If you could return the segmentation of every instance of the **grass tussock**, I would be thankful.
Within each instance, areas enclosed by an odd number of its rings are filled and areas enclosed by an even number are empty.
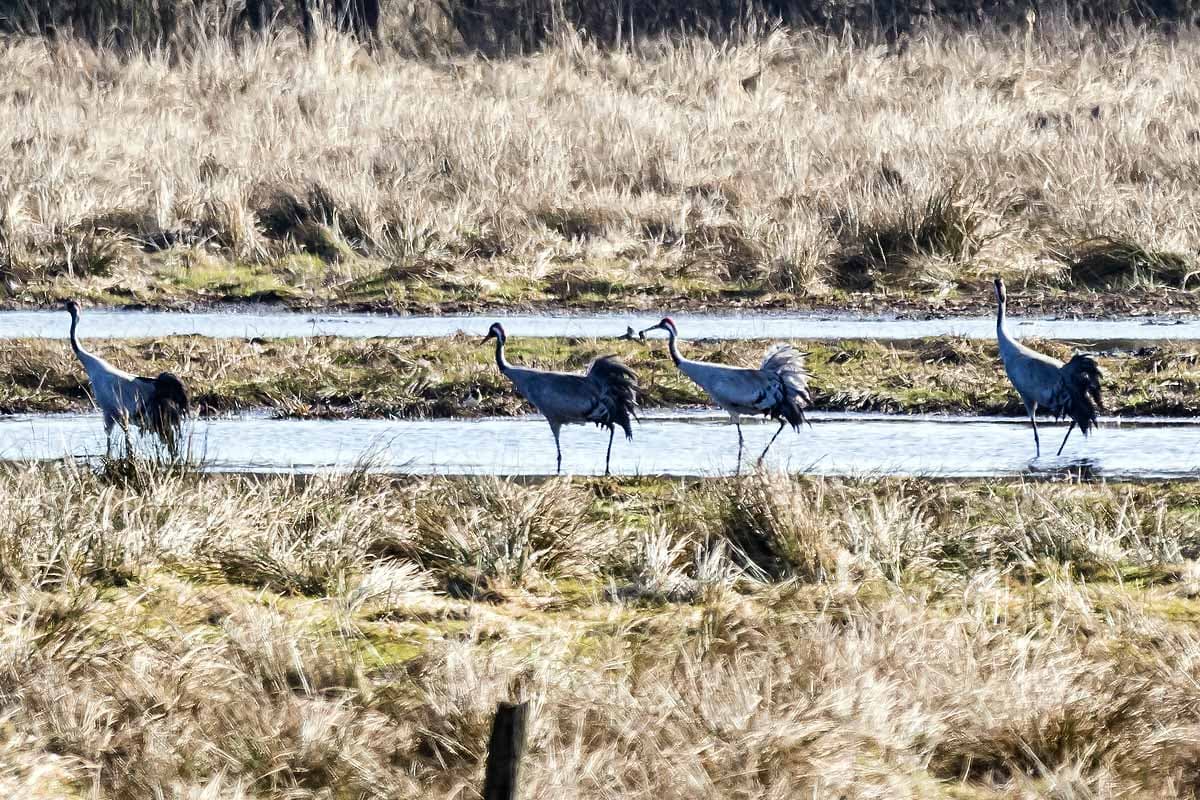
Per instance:
[[[773,797],[831,793],[846,797],[1183,796],[1198,777],[1191,746],[1197,693],[1190,655],[1197,650],[1195,491],[1194,487],[798,479],[764,473],[716,482],[620,481],[389,480],[363,472],[305,480],[161,473],[143,484],[114,482],[93,471],[56,463],[0,471],[0,614],[6,633],[0,659],[5,721],[22,735],[5,741],[2,784],[27,797],[316,797],[344,791],[366,798],[443,794],[479,784],[492,710],[501,699],[528,699],[533,710],[522,780],[535,796]],[[496,582],[488,597],[457,592],[449,579],[468,566]]]
[[[1135,242],[1106,237],[1081,243],[1068,255],[1068,265],[1072,281],[1088,288],[1111,289],[1131,288],[1139,285],[1158,286],[1186,289],[1190,280],[1196,277],[1195,265],[1189,257],[1178,253],[1149,251]]]
[[[535,576],[579,577],[596,573],[612,556],[621,538],[615,531],[597,525],[589,514],[590,497],[569,480],[548,481],[538,486],[521,486],[499,478],[489,477],[463,481],[451,480],[433,483],[426,493],[414,499],[413,538],[411,544],[421,562],[459,582],[467,580],[481,588],[520,587]]]
[[[915,276],[923,271],[927,274],[935,273],[939,267],[942,274],[953,281],[958,271],[978,254],[988,239],[998,235],[999,231],[988,231],[989,215],[984,205],[957,186],[951,185],[915,203],[901,193],[895,193],[889,208],[869,208],[868,213],[883,211],[882,218],[860,217],[856,209],[844,211],[839,222],[839,238],[848,243],[848,248],[835,266],[835,282],[843,288],[868,291],[891,276],[910,286],[921,280]]]
[[[996,272],[1057,299],[1080,287],[1108,291],[1158,287],[1186,288],[1198,247],[1193,169],[1197,115],[1193,34],[1077,27],[1049,14],[1028,31],[987,29],[975,36],[933,26],[889,46],[754,25],[729,42],[702,38],[638,39],[611,46],[561,27],[553,43],[523,58],[444,57],[415,60],[332,33],[310,49],[287,33],[236,44],[219,37],[202,39],[182,57],[162,48],[117,54],[62,37],[53,47],[13,36],[0,41],[0,65],[13,87],[0,95],[0,285],[11,303],[37,304],[72,293],[108,303],[164,304],[255,299],[300,306],[331,305],[417,309],[560,303],[585,306],[740,303],[812,305],[874,302],[855,294],[986,303],[987,279]]]
[[[818,484],[814,495],[797,492],[786,476],[760,471],[749,479],[733,479],[728,486],[714,486],[714,492],[724,500],[718,510],[720,522],[717,529],[743,567],[755,571],[761,579],[776,580],[791,578],[808,582],[822,582],[836,560],[830,546],[829,530],[823,529],[828,520],[824,507],[824,486]]]

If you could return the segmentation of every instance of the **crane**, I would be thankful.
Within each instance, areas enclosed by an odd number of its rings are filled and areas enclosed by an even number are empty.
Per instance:
[[[632,439],[631,418],[636,417],[637,384],[635,374],[615,355],[602,356],[593,362],[585,375],[545,371],[513,366],[505,358],[506,332],[500,323],[494,323],[482,343],[496,339],[495,358],[500,372],[509,378],[519,393],[547,419],[554,436],[557,454],[556,473],[561,473],[562,457],[559,432],[564,424],[591,423],[608,429],[610,435],[606,454],[605,475],[610,475],[610,460],[615,427],[620,426],[628,440]]]
[[[1099,410],[1103,409],[1101,394],[1101,373],[1094,359],[1084,354],[1076,354],[1065,365],[1059,360],[1035,351],[1012,338],[1006,328],[1006,289],[1002,279],[997,278],[994,283],[997,302],[997,336],[1000,355],[1007,375],[1022,400],[1032,425],[1035,439],[1036,457],[1040,457],[1040,444],[1036,416],[1039,409],[1045,409],[1060,419],[1067,415],[1071,421],[1057,454],[1061,454],[1072,431],[1077,426],[1085,437],[1095,425]]]
[[[641,337],[652,330],[664,330],[669,336],[668,349],[673,362],[684,374],[703,389],[714,402],[729,414],[738,431],[738,466],[739,472],[744,442],[740,421],[742,415],[763,415],[779,421],[779,427],[759,457],[761,462],[785,426],[790,424],[796,432],[805,421],[804,412],[812,404],[802,354],[788,344],[777,344],[768,349],[760,368],[744,368],[691,360],[681,357],[677,345],[678,328],[669,316],[640,332]]]
[[[156,435],[167,447],[172,456],[178,456],[178,439],[182,423],[189,413],[190,407],[186,391],[180,379],[170,372],[164,372],[153,378],[139,377],[118,369],[102,358],[90,353],[82,347],[77,336],[80,309],[75,300],[67,300],[65,306],[71,317],[70,342],[73,351],[87,373],[95,402],[101,410],[107,442],[107,452],[111,453],[111,431],[118,421],[124,429],[131,420],[140,428]]]

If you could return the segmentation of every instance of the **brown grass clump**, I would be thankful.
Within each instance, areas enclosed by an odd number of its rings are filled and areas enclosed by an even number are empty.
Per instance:
[[[718,531],[729,543],[734,557],[762,578],[774,580],[793,578],[808,582],[822,582],[835,559],[825,506],[823,484],[815,485],[813,495],[798,490],[786,476],[761,470],[749,476],[734,479],[714,488],[714,492],[725,497],[725,502],[711,510],[719,515]]]
[[[1189,281],[1197,276],[1194,262],[1185,255],[1168,252],[1151,252],[1135,242],[1125,241],[1107,237],[1077,244],[1068,257],[1068,265],[1072,281],[1085,287],[1109,289],[1129,288],[1139,284],[1164,285],[1174,288],[1186,289]]]
[[[959,187],[952,185],[933,193],[921,203],[910,205],[911,201],[899,194],[893,195],[893,207],[885,212],[888,217],[878,220],[861,219],[851,210],[840,223],[839,237],[854,244],[835,266],[835,281],[844,288],[860,290],[873,288],[884,275],[900,276],[901,280],[912,281],[911,272],[922,269],[922,261],[939,261],[954,274],[954,269],[972,260],[993,233],[986,232],[987,215],[977,200],[965,194]]]
[[[523,487],[502,479],[489,477],[438,482],[413,500],[413,535],[410,545],[424,565],[453,579],[467,579],[484,587],[520,587],[538,575],[578,577],[598,572],[611,561],[620,540],[615,531],[597,525],[589,516],[589,497],[568,480],[547,481],[539,486]]]

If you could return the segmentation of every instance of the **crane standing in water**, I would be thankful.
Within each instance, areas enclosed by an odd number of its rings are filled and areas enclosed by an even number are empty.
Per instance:
[[[1005,327],[1006,309],[1006,292],[1004,282],[997,277],[994,286],[998,305],[997,318],[997,336],[1000,354],[1007,375],[1021,398],[1031,422],[1035,438],[1036,457],[1040,457],[1040,445],[1036,417],[1039,408],[1043,408],[1059,419],[1067,415],[1072,420],[1056,455],[1060,455],[1075,425],[1085,437],[1096,424],[1099,409],[1103,409],[1101,394],[1101,373],[1095,361],[1089,356],[1077,354],[1065,365],[1058,360],[1035,351],[1012,338]]]
[[[154,378],[139,377],[118,369],[103,359],[88,352],[81,345],[76,334],[81,311],[75,300],[68,300],[65,305],[71,317],[70,338],[71,347],[87,373],[93,396],[103,415],[107,452],[111,454],[111,434],[114,424],[121,423],[123,429],[131,420],[140,428],[153,433],[166,445],[172,456],[177,456],[179,435],[183,420],[188,416],[190,408],[186,390],[177,376],[165,371]]]
[[[610,434],[605,464],[605,475],[610,475],[610,459],[615,427],[620,426],[628,440],[632,439],[631,418],[636,417],[637,383],[635,374],[614,355],[597,358],[591,365],[586,375],[552,372],[512,366],[505,358],[506,333],[500,323],[494,323],[483,341],[496,340],[495,359],[500,372],[510,379],[519,393],[547,419],[555,440],[557,455],[556,472],[561,473],[560,429],[564,424],[591,423],[607,428]]]
[[[668,317],[641,331],[641,335],[656,329],[664,330],[668,335],[670,356],[678,368],[705,391],[714,402],[729,414],[738,431],[738,466],[739,472],[744,442],[740,421],[742,415],[763,415],[779,421],[779,427],[758,459],[760,463],[784,427],[789,424],[797,431],[805,421],[804,410],[811,406],[811,397],[807,387],[807,375],[804,369],[803,356],[790,345],[776,344],[769,350],[759,368],[744,368],[684,359],[677,349],[677,328],[672,319]]]

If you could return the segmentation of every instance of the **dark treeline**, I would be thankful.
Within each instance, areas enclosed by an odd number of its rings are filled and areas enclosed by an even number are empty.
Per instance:
[[[1200,0],[435,0],[94,0],[0,0],[0,32],[71,36],[120,49],[184,43],[198,31],[231,36],[294,26],[310,40],[318,14],[328,25],[375,44],[394,44],[408,48],[475,51],[491,55],[537,51],[562,25],[583,31],[594,41],[609,44],[634,38],[685,33],[723,37],[753,21],[777,21],[792,27],[891,39],[930,22],[959,27],[1024,25],[1028,10],[1101,27],[1126,24],[1155,25],[1174,31],[1200,23]]]
[[[274,26],[296,26],[308,40],[312,36],[315,16],[319,14],[335,28],[367,40],[378,35],[380,27],[380,0],[197,0],[0,0],[0,31],[50,36],[71,35],[98,45],[112,46],[121,49],[171,43],[200,31],[236,34],[242,29],[263,32]]]

